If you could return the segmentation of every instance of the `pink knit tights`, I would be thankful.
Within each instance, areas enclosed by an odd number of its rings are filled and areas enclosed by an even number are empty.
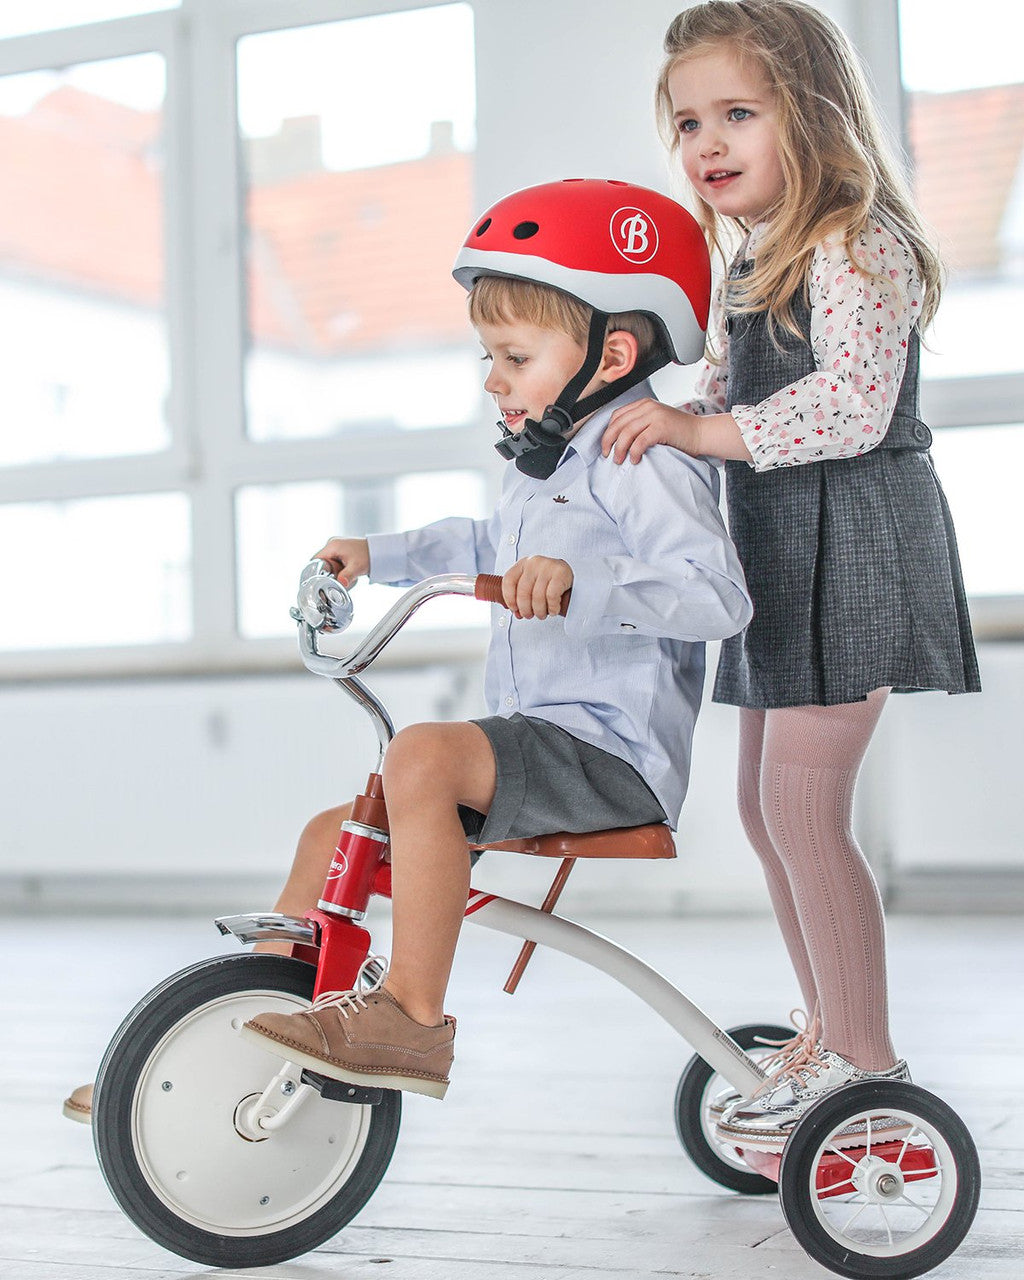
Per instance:
[[[823,1044],[866,1070],[891,1067],[897,1058],[889,1039],[884,926],[881,902],[874,877],[852,834],[851,819],[854,787],[859,768],[889,691],[878,689],[863,702],[828,707],[810,706],[762,711],[743,709],[740,714],[739,809],[746,832],[763,865],[771,898],[809,1013],[817,1005],[821,1014]]]

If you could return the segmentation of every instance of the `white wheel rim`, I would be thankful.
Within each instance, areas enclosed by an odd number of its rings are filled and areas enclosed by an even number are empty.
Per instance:
[[[904,1256],[933,1240],[949,1218],[956,1199],[958,1183],[956,1159],[948,1142],[937,1127],[910,1111],[892,1107],[845,1115],[818,1147],[810,1167],[808,1194],[814,1215],[821,1228],[840,1246],[862,1256],[892,1258]],[[833,1157],[850,1165],[849,1191],[828,1197],[816,1187],[817,1168],[824,1156]],[[917,1180],[905,1179],[899,1167],[907,1152],[916,1147],[930,1147],[935,1157],[925,1165],[935,1170],[932,1176]],[[868,1126],[867,1138],[856,1148],[844,1150],[836,1145],[842,1130],[862,1122]],[[895,1139],[877,1126],[879,1121],[895,1118],[908,1126]],[[898,1144],[892,1154],[876,1154],[890,1143]],[[884,1190],[888,1179],[897,1185]]]
[[[280,1231],[309,1218],[342,1188],[360,1158],[368,1136],[372,1108],[307,1098],[288,1123],[261,1142],[248,1142],[235,1130],[234,1117],[239,1102],[248,1095],[261,1094],[280,1066],[274,1057],[236,1034],[242,1022],[261,1011],[292,1012],[309,1007],[309,1001],[280,991],[248,991],[215,999],[195,1009],[171,1028],[154,1048],[140,1073],[132,1103],[131,1126],[134,1151],[149,1189],[174,1216],[203,1231],[229,1236],[258,1236]]]

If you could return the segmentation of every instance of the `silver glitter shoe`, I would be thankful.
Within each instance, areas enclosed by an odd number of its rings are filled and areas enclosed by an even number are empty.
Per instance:
[[[773,1073],[754,1097],[728,1106],[715,1128],[716,1137],[722,1142],[739,1147],[779,1153],[797,1122],[810,1107],[826,1094],[844,1086],[865,1081],[910,1081],[910,1075],[906,1062],[902,1060],[886,1070],[870,1071],[859,1068],[834,1051],[808,1045],[803,1053],[792,1056],[789,1062]],[[873,1131],[886,1130],[895,1138],[911,1127],[896,1118],[882,1118],[873,1123]],[[852,1125],[842,1136],[844,1145],[855,1145],[867,1135],[864,1125]]]

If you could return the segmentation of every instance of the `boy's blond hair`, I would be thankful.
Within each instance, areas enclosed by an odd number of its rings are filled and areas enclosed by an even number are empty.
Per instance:
[[[469,295],[469,313],[472,324],[527,323],[544,329],[565,333],[582,347],[586,347],[593,308],[578,299],[551,286],[509,277],[483,276],[476,281]],[[605,332],[624,331],[632,334],[638,342],[638,363],[652,353],[658,341],[658,331],[653,321],[644,313],[631,311],[611,315]]]
[[[943,274],[941,263],[914,205],[910,189],[884,135],[865,76],[852,46],[840,28],[817,8],[800,0],[707,0],[681,12],[670,25],[664,41],[665,58],[656,89],[656,104],[663,137],[672,152],[679,147],[667,79],[675,67],[689,58],[726,48],[749,66],[758,67],[772,88],[778,113],[779,147],[785,189],[774,207],[766,212],[769,227],[759,244],[754,271],[729,291],[729,310],[768,312],[771,323],[800,336],[793,315],[793,301],[804,290],[814,249],[829,235],[839,236],[854,267],[868,276],[856,240],[874,220],[904,242],[915,260],[924,289],[921,326],[928,324],[938,304]],[[741,220],[723,218],[698,196],[698,216],[712,248],[726,254],[722,233],[729,224],[747,230]]]

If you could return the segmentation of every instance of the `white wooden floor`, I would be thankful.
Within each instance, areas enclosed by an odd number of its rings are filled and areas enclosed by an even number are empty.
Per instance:
[[[514,999],[499,991],[515,947],[509,940],[467,926],[448,1003],[459,1019],[457,1075],[445,1103],[408,1098],[398,1150],[384,1183],[358,1219],[325,1247],[291,1263],[251,1273],[267,1280],[637,1280],[666,1276],[790,1280],[826,1276],[792,1241],[775,1197],[741,1198],[712,1185],[689,1165],[674,1137],[671,1109],[676,1079],[690,1052],[653,1014],[605,978],[566,958],[539,953]],[[0,920],[3,1140],[0,1164],[0,1275],[5,1280],[170,1280],[206,1270],[163,1251],[138,1232],[115,1207],[96,1168],[88,1129],[62,1120],[59,1105],[67,1087],[89,1078],[115,1025],[137,997],[168,973],[203,956],[238,948],[203,921]],[[932,1274],[950,1280],[1020,1277],[1024,1252],[1024,982],[1020,922],[1007,918],[894,918],[890,923],[893,1023],[917,1081],[942,1095],[964,1115],[981,1149],[985,1181],[977,1224],[958,1254]],[[795,995],[784,955],[768,919],[596,922],[665,972],[722,1024],[785,1017]]]

